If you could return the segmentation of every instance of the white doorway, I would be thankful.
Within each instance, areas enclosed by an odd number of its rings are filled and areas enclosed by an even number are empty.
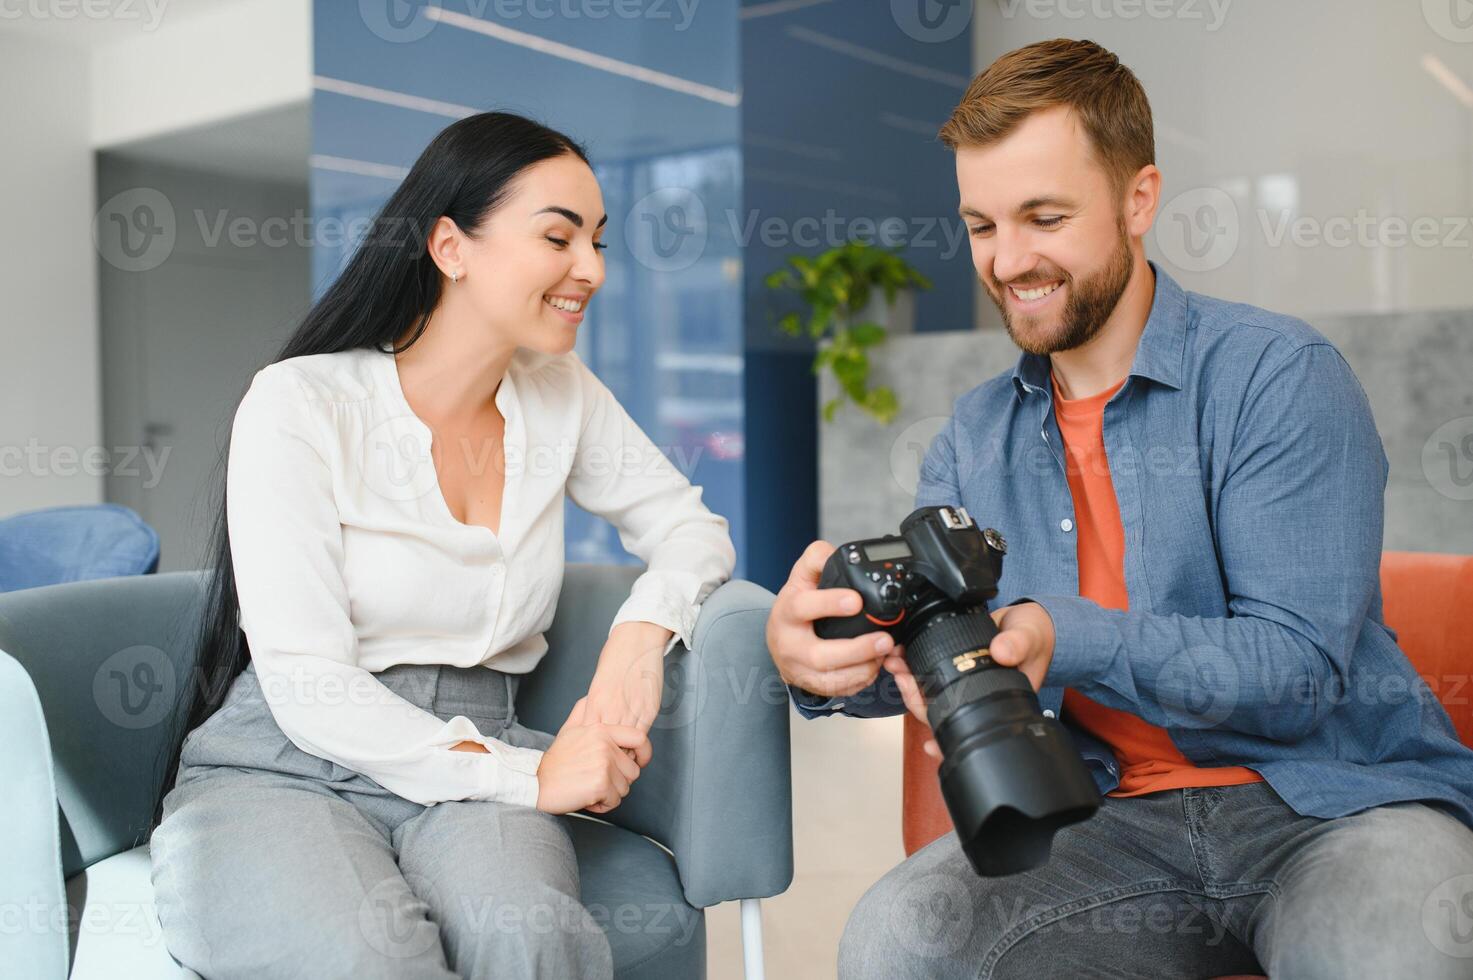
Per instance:
[[[309,112],[304,104],[118,147],[98,154],[99,252],[99,305],[105,445],[111,455],[105,499],[131,507],[161,535],[160,572],[200,568],[212,560],[204,553],[218,508],[223,455],[235,406],[257,370],[271,359],[308,310],[311,295],[308,175]]]

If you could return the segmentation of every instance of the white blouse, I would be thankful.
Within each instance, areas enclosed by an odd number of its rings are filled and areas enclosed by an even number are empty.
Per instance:
[[[735,568],[727,521],[702,505],[702,492],[677,471],[576,355],[548,356],[518,350],[494,399],[505,420],[505,482],[499,530],[458,522],[443,499],[432,455],[432,433],[406,402],[392,352],[357,349],[281,360],[257,372],[234,417],[227,472],[227,521],[243,630],[266,698],[280,729],[298,748],[369,776],[395,794],[425,805],[448,800],[501,800],[535,807],[540,750],[512,746],[484,735],[463,714],[445,722],[389,690],[373,674],[394,664],[484,665],[515,674],[531,671],[542,657],[564,575],[564,497],[615,525],[624,548],[647,564],[613,622],[646,621],[665,627],[689,647],[700,604]],[[450,750],[462,739],[479,742],[490,754]],[[599,650],[561,650],[553,655],[597,657]],[[472,448],[469,465],[493,466]]]

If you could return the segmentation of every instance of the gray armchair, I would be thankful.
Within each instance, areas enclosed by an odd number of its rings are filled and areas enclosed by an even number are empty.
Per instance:
[[[195,677],[192,645],[202,608],[204,573],[192,572],[71,583],[0,594],[0,832],[8,857],[0,866],[0,909],[19,910],[19,928],[0,928],[0,960],[9,975],[46,980],[101,977],[156,978],[193,977],[169,956],[154,909],[147,836],[159,763],[183,692]],[[651,731],[655,757],[620,807],[601,818],[565,816],[578,856],[584,904],[613,912],[602,917],[620,978],[705,977],[704,907],[741,900],[748,977],[762,976],[759,899],[785,891],[792,877],[791,807],[787,694],[765,650],[764,625],[772,594],[739,580],[718,589],[704,604],[691,652],[679,647],[666,659],[666,701]],[[591,679],[595,656],[638,568],[570,565],[549,640],[551,652],[520,688],[517,712],[527,726],[555,732]]]

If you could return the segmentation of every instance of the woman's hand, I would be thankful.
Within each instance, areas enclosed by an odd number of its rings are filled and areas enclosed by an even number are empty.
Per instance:
[[[671,631],[646,622],[626,622],[614,627],[602,652],[586,698],[583,716],[585,722],[633,727],[644,733],[648,731],[659,712],[663,690],[664,650],[672,635]]]
[[[629,726],[603,724],[586,719],[586,698],[578,701],[549,748],[544,753],[537,771],[538,789],[537,809],[558,815],[584,809],[597,813],[607,812],[618,806],[650,757],[651,747],[645,731]]]

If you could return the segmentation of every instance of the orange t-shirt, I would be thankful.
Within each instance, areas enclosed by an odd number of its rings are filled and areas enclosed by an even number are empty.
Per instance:
[[[1068,400],[1062,398],[1054,381],[1055,413],[1066,451],[1066,473],[1075,509],[1080,595],[1106,608],[1126,610],[1129,606],[1124,571],[1124,533],[1103,440],[1103,413],[1106,402],[1123,384],[1125,379],[1095,396]],[[1164,728],[1158,727],[1129,712],[1108,708],[1069,688],[1063,696],[1063,708],[1074,724],[1110,745],[1120,766],[1120,786],[1108,795],[1122,797],[1188,787],[1233,785],[1261,781],[1261,775],[1244,767],[1199,767],[1181,753]]]

